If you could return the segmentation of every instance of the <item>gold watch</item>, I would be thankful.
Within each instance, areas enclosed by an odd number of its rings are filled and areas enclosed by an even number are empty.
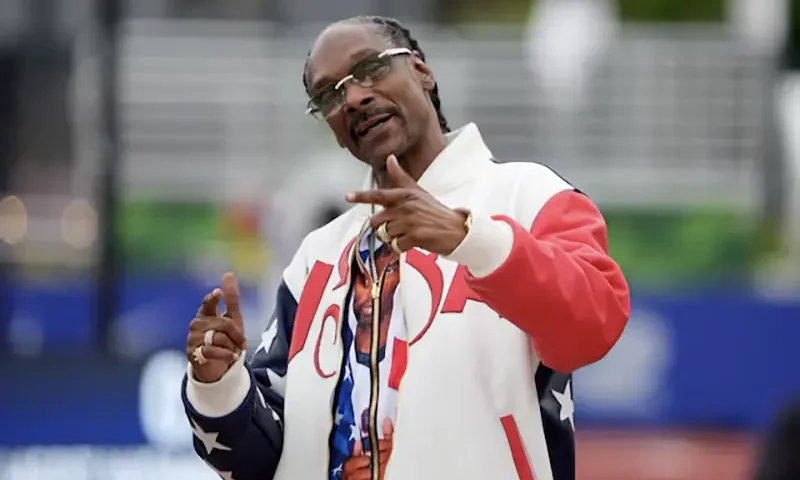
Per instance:
[[[469,234],[471,230],[472,224],[472,212],[466,209],[458,209],[459,212],[463,213],[467,216],[466,217],[463,224],[467,234]]]

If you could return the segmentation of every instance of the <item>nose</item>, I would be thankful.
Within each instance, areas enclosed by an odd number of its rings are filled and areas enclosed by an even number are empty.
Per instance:
[[[349,113],[354,112],[374,102],[375,98],[371,89],[361,86],[354,82],[350,82],[345,85],[345,110]]]

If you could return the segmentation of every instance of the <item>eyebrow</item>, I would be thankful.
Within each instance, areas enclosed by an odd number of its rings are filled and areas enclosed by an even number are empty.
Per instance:
[[[381,53],[382,50],[377,50],[371,47],[359,50],[350,55],[350,63],[348,68],[348,72],[361,61],[371,55]],[[317,93],[325,88],[338,82],[341,78],[333,79],[329,77],[322,77],[315,80],[310,86],[309,91],[312,95]],[[341,77],[347,76],[346,74]]]

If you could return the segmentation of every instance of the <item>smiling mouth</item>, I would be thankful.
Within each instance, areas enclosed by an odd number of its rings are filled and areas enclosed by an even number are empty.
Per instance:
[[[355,134],[358,139],[365,137],[369,132],[378,126],[383,124],[392,118],[393,118],[393,114],[380,114],[374,116],[359,124],[355,130]]]

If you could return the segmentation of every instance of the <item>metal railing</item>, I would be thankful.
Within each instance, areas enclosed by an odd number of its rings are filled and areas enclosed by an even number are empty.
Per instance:
[[[757,204],[760,185],[761,119],[766,81],[765,60],[746,54],[723,30],[714,28],[631,28],[625,28],[585,82],[586,98],[577,108],[567,111],[553,106],[537,81],[519,34],[493,27],[461,32],[425,30],[418,34],[441,86],[444,110],[453,125],[476,121],[499,160],[536,161],[550,164],[602,202],[633,204],[727,203],[749,208]],[[136,20],[127,24],[122,50],[124,179],[129,195],[203,200],[208,196],[223,199],[236,183],[259,177],[272,184],[280,183],[289,166],[323,148],[336,148],[324,129],[302,114],[305,96],[299,79],[312,35],[280,32],[265,25],[245,25],[240,23]]]

